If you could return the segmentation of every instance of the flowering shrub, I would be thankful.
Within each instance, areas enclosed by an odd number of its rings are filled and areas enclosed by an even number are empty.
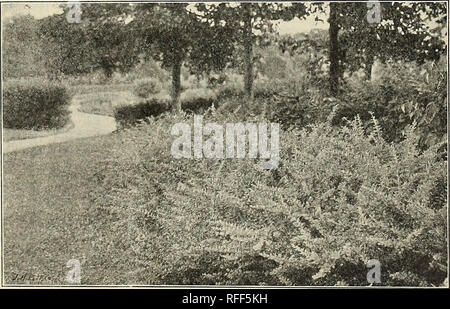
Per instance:
[[[437,144],[422,153],[417,150],[417,140],[413,128],[407,130],[405,139],[398,144],[389,144],[382,138],[380,128],[376,123],[370,135],[365,132],[361,120],[357,119],[342,128],[332,127],[329,121],[301,130],[280,131],[281,161],[278,170],[259,170],[256,159],[226,160],[197,159],[193,160],[177,160],[171,156],[171,125],[180,122],[192,123],[192,116],[166,115],[121,133],[122,145],[113,152],[100,179],[102,185],[94,195],[100,211],[109,215],[112,224],[123,237],[103,244],[108,247],[121,246],[129,249],[130,283],[167,284],[330,285],[367,285],[365,263],[370,259],[378,259],[382,264],[381,285],[441,285],[446,277],[446,213],[446,165],[436,154]],[[212,112],[205,114],[205,121],[221,123],[242,121],[238,115]]]

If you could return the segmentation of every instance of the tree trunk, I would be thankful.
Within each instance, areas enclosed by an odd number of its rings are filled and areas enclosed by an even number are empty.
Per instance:
[[[330,67],[329,77],[330,79],[330,91],[333,96],[337,95],[339,92],[339,77],[340,73],[339,60],[339,51],[338,34],[339,30],[338,21],[338,15],[337,8],[338,4],[334,2],[330,2],[329,33],[329,37],[330,43],[329,47]]]
[[[372,69],[374,62],[374,57],[372,56],[368,56],[365,63],[365,72],[366,78],[369,82],[371,80],[372,76]]]
[[[113,75],[114,69],[113,65],[111,63],[108,58],[103,58],[100,60],[100,64],[102,68],[104,75],[106,81],[109,81]]]
[[[172,90],[171,94],[172,98],[172,109],[177,112],[181,112],[181,103],[180,99],[181,87],[181,69],[182,63],[181,56],[174,61],[172,68]]]
[[[252,22],[251,7],[251,3],[245,3],[244,6],[245,13],[244,22],[244,42],[245,56],[244,54],[245,69],[244,86],[247,99],[252,100],[253,98],[253,81],[254,77],[253,72],[253,51],[252,28]]]
[[[112,77],[113,73],[113,69],[110,67],[105,67],[104,70],[104,74],[107,80],[108,80]]]

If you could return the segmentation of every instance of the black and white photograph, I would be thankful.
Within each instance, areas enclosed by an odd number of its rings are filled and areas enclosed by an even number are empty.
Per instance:
[[[448,288],[449,265],[448,192],[448,1],[369,1],[215,2],[73,1],[10,1],[1,3],[1,127],[2,143],[1,220],[1,288],[147,287],[152,288],[337,288]],[[268,300],[265,294],[231,294],[223,298],[185,294],[178,304],[260,303]]]

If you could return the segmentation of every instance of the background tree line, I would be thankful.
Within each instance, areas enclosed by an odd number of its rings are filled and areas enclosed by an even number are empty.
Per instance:
[[[295,18],[303,19],[314,14],[328,15],[329,33],[326,44],[329,63],[329,88],[331,95],[337,95],[345,71],[353,72],[363,67],[369,79],[375,59],[384,62],[391,60],[415,61],[421,63],[428,59],[437,59],[446,52],[446,45],[440,32],[446,24],[446,7],[444,3],[419,3],[381,2],[381,23],[371,23],[367,21],[368,8],[366,3],[245,3],[189,4],[185,3],[135,4],[82,4],[82,14],[81,23],[68,23],[66,17],[69,8],[63,6],[64,13],[37,20],[28,15],[15,17],[5,23],[4,35],[8,38],[3,49],[5,78],[26,75],[40,76],[44,71],[52,78],[102,70],[107,78],[115,71],[126,72],[134,67],[143,59],[153,59],[161,62],[162,66],[170,71],[172,76],[172,104],[176,109],[180,109],[179,98],[181,90],[180,77],[182,65],[188,66],[193,73],[219,71],[230,66],[239,66],[245,77],[245,92],[248,98],[253,97],[254,64],[255,60],[254,46],[263,46],[267,40],[279,40],[283,49],[294,50],[304,43],[291,38],[284,39],[274,34],[274,24],[279,20],[289,21]],[[235,63],[236,53],[242,61]]]

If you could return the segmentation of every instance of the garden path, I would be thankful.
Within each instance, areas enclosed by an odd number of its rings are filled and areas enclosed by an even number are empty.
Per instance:
[[[9,141],[3,143],[3,153],[7,153],[33,147],[51,144],[64,142],[77,139],[110,134],[116,130],[116,126],[115,119],[112,117],[85,113],[78,111],[79,104],[75,99],[69,108],[71,112],[71,119],[74,125],[72,129],[66,132],[59,134],[50,136],[28,139]]]

